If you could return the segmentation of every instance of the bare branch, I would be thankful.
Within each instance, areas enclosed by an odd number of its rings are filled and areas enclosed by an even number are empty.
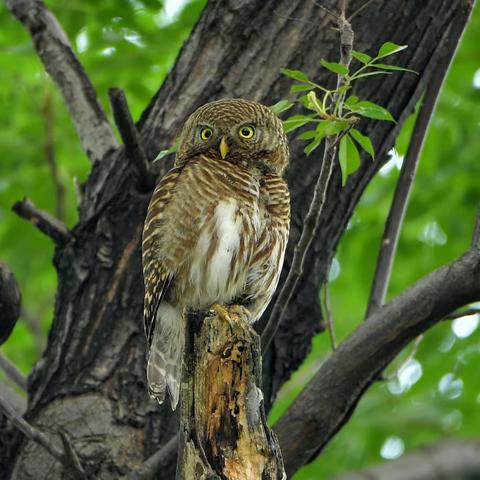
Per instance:
[[[10,379],[25,392],[27,391],[27,382],[25,376],[18,370],[16,366],[12,363],[0,352],[0,367],[5,373],[9,379]]]
[[[56,195],[56,216],[60,221],[64,221],[65,215],[65,187],[60,178],[59,171],[56,159],[54,144],[54,119],[52,99],[51,93],[48,89],[45,94],[44,102],[42,108],[42,112],[44,119],[45,140],[44,145],[45,155],[49,166],[53,184]]]
[[[445,44],[438,49],[440,57],[437,65],[432,74],[431,80],[427,86],[424,100],[417,118],[406,156],[403,163],[394,196],[386,222],[375,271],[365,318],[367,318],[383,305],[387,292],[399,237],[405,214],[412,186],[415,178],[420,156],[431,119],[437,103],[438,97],[451,62],[458,45],[466,23],[465,18],[460,18],[456,25],[452,25],[444,34],[442,40]]]
[[[50,439],[43,433],[23,419],[16,410],[9,405],[1,395],[0,398],[0,408],[9,419],[24,435],[44,448],[58,461],[66,467],[66,472],[70,473],[74,478],[81,479],[86,479],[86,475],[81,466],[71,462],[65,453],[58,449]]]
[[[5,383],[0,381],[0,397],[3,397],[12,407],[19,415],[23,415],[26,410],[27,403],[27,399],[21,396],[15,391],[11,388]]]
[[[110,88],[108,92],[111,105],[117,127],[123,140],[127,157],[131,161],[138,179],[139,187],[144,191],[150,191],[154,185],[154,177],[151,171],[149,162],[142,146],[140,142],[138,132],[132,118],[124,92],[118,88]]]
[[[19,317],[21,310],[21,294],[15,278],[13,274],[5,263],[0,262],[0,345],[4,343],[9,337]]]
[[[461,317],[473,315],[478,314],[480,314],[480,307],[472,307],[465,309],[454,312],[449,314],[444,317],[444,320],[454,320]]]
[[[325,282],[323,290],[323,301],[325,312],[325,320],[327,325],[327,329],[330,339],[332,351],[337,348],[337,343],[335,331],[333,318],[331,310],[330,302],[329,287],[329,282]]]
[[[332,480],[402,480],[406,479],[413,480],[438,480],[440,471],[442,479],[471,480],[475,478],[480,478],[480,440],[448,440],[423,447],[407,454],[396,460],[361,471],[337,476]]]
[[[480,208],[479,208],[476,219],[474,230],[472,237],[471,245],[471,249],[480,249]]]
[[[132,472],[125,477],[125,480],[151,480],[155,478],[158,472],[162,467],[171,463],[177,454],[179,436],[178,432],[158,451],[147,459],[139,470]]]
[[[66,35],[56,18],[45,6],[41,0],[6,0],[7,7],[29,32],[32,38],[34,46],[46,69],[57,85],[69,110],[78,133],[84,150],[92,161],[100,160],[110,151],[116,149],[118,145],[91,83],[82,66],[78,60]]]
[[[467,253],[455,261],[429,274],[373,314],[368,321],[360,325],[331,355],[322,365],[309,383],[274,427],[279,439],[288,476],[292,475],[297,469],[314,458],[349,419],[363,394],[385,368],[406,345],[458,307],[480,300],[480,251],[475,250]]]
[[[71,234],[63,223],[59,220],[55,218],[47,212],[37,208],[27,197],[13,205],[12,210],[21,217],[29,221],[39,229],[43,233],[49,237],[58,245],[62,245],[68,242],[71,238]]]
[[[336,156],[336,141],[326,137],[324,144],[324,152],[319,174],[309,208],[299,240],[295,248],[291,267],[270,314],[269,318],[261,336],[263,353],[267,350],[281,323],[286,313],[287,307],[297,290],[304,268],[305,261],[310,247],[316,235],[325,203],[326,195]],[[351,60],[351,51],[353,47],[354,34],[349,23],[343,15],[338,18],[340,33],[340,63],[348,68]],[[343,83],[343,76],[338,74],[337,88]]]

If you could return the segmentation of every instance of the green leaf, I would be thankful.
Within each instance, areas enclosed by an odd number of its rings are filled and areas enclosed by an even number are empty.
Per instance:
[[[395,121],[392,115],[384,108],[372,102],[368,101],[361,101],[350,107],[351,111],[353,111],[364,117],[369,118],[380,120]]]
[[[350,133],[351,137],[355,139],[358,144],[372,157],[372,160],[375,156],[375,152],[371,141],[369,137],[362,134],[361,132],[354,128],[352,128],[349,133]]]
[[[294,93],[303,91],[307,91],[311,90],[315,88],[313,85],[301,84],[294,84],[290,89],[290,93]]]
[[[314,115],[296,115],[291,117],[290,117],[283,121],[283,125],[285,133],[287,133],[296,129],[312,121],[313,121],[313,119]]]
[[[283,68],[281,71],[283,74],[289,77],[299,81],[302,82],[310,82],[310,81],[306,75],[306,74],[301,71],[297,70],[292,70]]]
[[[329,62],[323,59],[322,59],[320,63],[326,68],[331,71],[337,74],[341,75],[346,76],[349,72],[348,68],[338,63],[333,62]]]
[[[372,59],[372,57],[367,54],[353,50],[351,52],[352,57],[365,64],[371,61]]]
[[[170,154],[175,153],[178,149],[179,144],[176,142],[173,144],[167,149],[160,151],[153,161],[154,162],[156,162],[160,160]]]
[[[360,98],[354,95],[352,95],[346,99],[344,103],[346,106],[350,107],[358,103],[359,99]]]
[[[347,154],[347,165],[346,174],[350,174],[354,172],[359,168],[360,164],[360,156],[357,148],[355,143],[352,139],[349,134],[342,138],[346,138]]]
[[[319,146],[322,140],[322,138],[318,138],[316,137],[313,141],[304,148],[304,153],[308,156]]]
[[[391,72],[380,70],[377,71],[369,72],[361,74],[353,78],[356,79],[354,80],[361,78],[376,75],[382,75],[380,74],[387,75],[391,75]]]
[[[332,121],[328,120],[330,121],[325,121],[325,125],[324,132],[325,136],[329,136],[336,135],[347,129],[349,125],[347,121],[341,120],[336,121]],[[317,130],[319,130],[319,127],[317,127]]]
[[[309,130],[300,134],[297,138],[301,140],[310,140],[316,136],[317,135],[316,130]]]
[[[381,58],[392,55],[393,54],[403,50],[407,48],[409,46],[407,45],[399,45],[392,42],[385,42],[381,47],[376,58]]]
[[[277,114],[278,114],[291,108],[294,104],[293,102],[289,102],[288,100],[280,100],[280,101],[273,105],[269,107],[271,111],[272,111]]]
[[[414,70],[406,68],[393,65],[378,63],[373,63],[375,64],[371,64],[371,67],[379,68],[384,70],[401,71],[417,74],[419,73]]]
[[[307,97],[309,101],[308,105],[307,109],[308,108],[317,112],[320,116],[324,116],[325,112],[316,95],[315,91],[310,91],[307,95]]]
[[[346,182],[347,174],[347,164],[348,160],[347,149],[347,136],[345,136],[341,138],[339,148],[339,162],[341,170],[342,176],[342,186],[344,186]]]

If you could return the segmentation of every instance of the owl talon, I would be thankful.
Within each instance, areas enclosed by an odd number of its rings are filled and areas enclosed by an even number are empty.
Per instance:
[[[233,320],[232,320],[228,311],[225,307],[220,305],[220,304],[215,303],[211,305],[209,310],[215,314],[220,318],[225,321],[233,328],[234,324]]]

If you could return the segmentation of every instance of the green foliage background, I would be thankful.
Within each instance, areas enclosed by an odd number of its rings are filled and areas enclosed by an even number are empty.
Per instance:
[[[66,192],[66,224],[73,227],[77,217],[73,178],[83,182],[87,177],[90,166],[81,148],[68,114],[51,80],[47,77],[26,33],[2,5],[0,12],[0,241],[0,259],[7,262],[16,275],[22,291],[24,312],[12,336],[0,350],[26,373],[40,356],[51,323],[56,285],[52,243],[10,211],[11,204],[27,195],[40,207],[53,213],[58,206],[50,168],[46,160],[46,125],[51,124],[56,160]],[[317,460],[304,468],[295,476],[295,480],[326,479],[337,473],[396,457],[424,443],[451,436],[478,436],[480,429],[479,316],[440,324],[426,334],[413,359],[397,373],[393,367],[391,380],[377,384],[366,394],[353,418]],[[395,295],[426,273],[463,253],[468,247],[480,191],[480,10],[477,6],[448,77],[426,143],[401,238],[389,295]],[[97,1],[89,0],[49,0],[47,4],[59,18],[92,80],[105,109],[109,111],[106,95],[107,87],[118,86],[125,89],[134,117],[138,117],[161,83],[204,6],[205,0],[168,1],[148,0]],[[399,162],[407,147],[413,122],[411,117],[397,142],[397,152],[368,188],[340,244],[331,273],[330,291],[337,335],[341,340],[362,321],[384,222],[397,177]],[[328,337],[324,334],[315,338],[313,351],[302,367],[284,387],[270,416],[271,423],[278,418],[330,351]],[[45,107],[50,101],[52,114],[46,113]],[[314,153],[307,161],[316,161]]]

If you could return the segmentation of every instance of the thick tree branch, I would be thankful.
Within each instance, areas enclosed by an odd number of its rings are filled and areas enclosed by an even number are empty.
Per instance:
[[[19,415],[23,415],[26,409],[27,403],[27,399],[21,396],[8,385],[0,380],[0,397],[5,399],[5,400]],[[3,414],[0,410],[0,418]],[[1,424],[1,418],[0,420],[0,426]]]
[[[21,309],[21,294],[15,278],[13,274],[5,263],[0,262],[0,345],[6,341],[10,335],[20,315]]]
[[[383,305],[387,292],[401,229],[404,219],[411,190],[416,174],[418,164],[426,136],[437,102],[443,84],[467,22],[470,12],[465,11],[465,17],[459,16],[445,33],[442,44],[440,46],[438,63],[432,74],[431,82],[427,86],[424,100],[417,118],[406,156],[403,163],[394,196],[386,222],[377,262],[366,314],[366,318]]]
[[[361,471],[337,476],[332,480],[437,480],[441,479],[472,480],[480,478],[480,440],[446,440],[411,452],[396,460]]]
[[[124,92],[118,88],[110,88],[108,92],[113,113],[116,124],[124,143],[126,155],[131,162],[141,191],[149,191],[153,188],[155,179],[150,167],[147,157],[139,139],[137,130],[132,118]]]
[[[286,467],[287,475],[291,475],[303,465],[313,459],[351,416],[357,403],[371,383],[408,343],[456,309],[480,299],[480,251],[475,250],[467,253],[455,261],[442,267],[425,277],[373,314],[368,321],[357,328],[329,357],[284,415],[274,427],[279,439]]]
[[[6,0],[7,7],[29,32],[32,38],[34,46],[46,69],[57,85],[69,110],[81,141],[83,148],[92,161],[100,160],[110,151],[116,149],[118,145],[104,112],[98,100],[92,84],[74,53],[71,45],[65,33],[54,15],[45,6],[41,0]]]
[[[66,468],[67,475],[77,479],[86,479],[85,473],[79,463],[73,462],[68,454],[67,449],[64,451],[60,450],[45,434],[34,427],[22,418],[18,412],[8,404],[2,396],[0,396],[0,409],[10,420],[26,437],[42,446],[46,450],[58,461]],[[63,436],[61,441],[65,442]]]
[[[58,245],[62,245],[68,242],[71,238],[71,234],[63,223],[59,220],[55,218],[47,212],[36,207],[28,198],[24,198],[23,200],[16,203],[12,206],[12,210],[21,217],[27,220],[37,227],[40,231],[49,237]]]
[[[8,378],[11,380],[24,391],[28,390],[27,389],[27,383],[26,379],[22,373],[17,369],[15,365],[10,362],[4,355],[0,353],[0,369],[2,369]]]

